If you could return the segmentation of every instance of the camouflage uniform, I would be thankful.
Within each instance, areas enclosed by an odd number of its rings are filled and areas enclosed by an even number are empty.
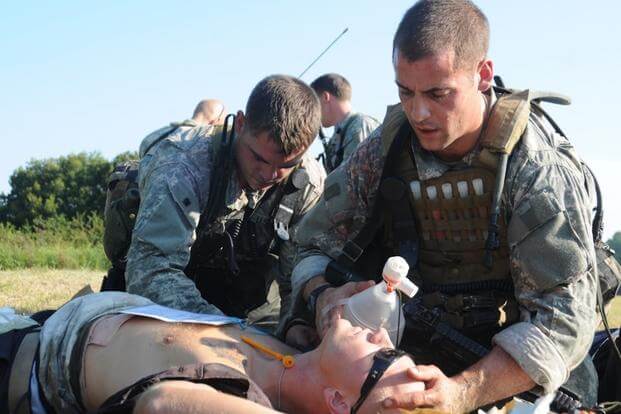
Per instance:
[[[139,171],[139,183],[141,202],[127,259],[126,278],[128,292],[144,296],[159,304],[188,311],[203,313],[221,313],[220,309],[206,301],[193,281],[184,272],[191,258],[191,250],[197,237],[196,230],[207,203],[212,184],[210,178],[214,172],[214,158],[215,146],[211,126],[193,127],[182,126],[145,152],[147,145],[141,145],[141,161]],[[205,227],[205,235],[222,232],[229,223],[243,215],[246,207],[252,208],[266,200],[262,200],[268,191],[260,192],[245,190],[240,186],[234,160],[229,160],[232,164],[232,173],[225,194],[225,210]],[[324,173],[316,161],[305,155],[301,165],[305,168],[309,176],[309,183],[303,188],[295,206],[290,224],[294,225],[317,201],[323,188]],[[277,281],[285,307],[290,291],[290,275],[295,249],[290,241],[277,240],[275,252],[280,258],[267,275],[257,272],[257,278]],[[279,302],[274,289],[270,289],[270,303],[266,312],[277,313]],[[268,217],[261,217],[268,229],[273,229],[273,221]],[[263,235],[270,243],[275,237],[273,233]],[[157,130],[145,139],[159,134]],[[200,275],[216,278],[218,275]]]
[[[334,134],[325,146],[325,163],[326,171],[329,173],[335,169],[343,162],[348,159],[355,150],[359,144],[369,136],[371,132],[379,126],[379,122],[373,118],[364,114],[351,112],[340,122],[334,126]]]
[[[553,391],[566,381],[570,371],[580,363],[587,353],[595,326],[596,264],[591,232],[592,212],[596,203],[592,177],[584,172],[572,145],[542,117],[531,113],[526,130],[510,158],[502,196],[508,228],[507,239],[509,249],[510,271],[520,312],[519,321],[502,330],[491,341],[509,353],[531,378],[547,392]],[[295,304],[288,320],[304,315],[304,302],[300,295],[306,282],[313,277],[323,274],[330,259],[339,257],[346,242],[357,235],[371,215],[372,207],[379,198],[378,190],[385,161],[381,138],[382,125],[356,150],[349,160],[328,177],[324,194],[312,212],[302,220],[295,239],[301,250],[292,277]],[[446,163],[420,147],[418,141],[413,141],[412,148],[416,167],[421,180],[439,177],[449,171],[470,168],[479,148],[455,163]]]

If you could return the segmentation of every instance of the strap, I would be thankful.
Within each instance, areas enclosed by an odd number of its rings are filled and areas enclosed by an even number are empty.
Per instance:
[[[39,342],[39,330],[26,334],[20,344],[11,368],[8,391],[8,405],[10,414],[30,414],[29,387],[31,370]]]
[[[280,239],[286,241],[290,239],[289,228],[292,219],[299,199],[305,191],[301,191],[309,184],[309,177],[305,168],[299,165],[289,176],[285,183],[279,184],[280,189],[280,193],[277,199],[277,208],[274,214],[274,228],[277,235]],[[264,197],[260,202],[266,198]]]
[[[169,136],[179,128],[184,126],[191,127],[195,127],[199,125],[193,120],[185,120],[181,122],[173,122],[166,128],[156,137],[150,142],[148,144],[144,150],[141,149],[139,154],[140,158],[147,154],[155,145],[164,139]]]
[[[360,258],[365,248],[369,245],[384,222],[382,218],[383,197],[377,197],[373,206],[373,209],[365,224],[358,234],[352,239],[348,240],[343,247],[342,253],[337,259],[338,264],[347,268],[352,268],[353,264]],[[406,121],[401,123],[400,127],[394,139],[390,144],[380,180],[380,187],[385,178],[392,174],[392,169],[395,165],[400,153],[404,146],[408,141],[411,129],[409,123]],[[393,109],[389,107],[389,112]],[[399,204],[397,203],[388,203],[391,204]]]
[[[344,149],[344,142],[346,134],[348,129],[355,119],[355,114],[352,114],[349,119],[343,127],[338,129],[336,132],[340,137],[339,146],[337,150],[336,155],[335,165],[331,166],[332,170],[342,163],[343,159]]]
[[[233,153],[233,144],[235,137],[234,125],[235,121],[235,116],[231,114],[226,117],[222,133],[219,138],[213,139],[216,146],[214,153],[215,168],[210,181],[210,190],[206,207],[200,221],[197,231],[202,227],[207,226],[213,221],[225,206],[226,202],[226,191],[229,181],[234,160]],[[230,135],[229,132],[229,124],[230,126]]]

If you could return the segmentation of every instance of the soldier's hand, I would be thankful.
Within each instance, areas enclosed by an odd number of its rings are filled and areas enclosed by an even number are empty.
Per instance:
[[[343,307],[339,302],[374,285],[375,281],[366,281],[362,282],[351,282],[347,283],[342,286],[334,288],[328,288],[318,296],[316,306],[316,313],[315,317],[317,333],[322,338],[335,320],[341,318]]]
[[[285,340],[286,343],[302,351],[307,351],[313,349],[319,344],[320,340],[314,328],[305,325],[300,324],[294,325],[286,331]]]
[[[420,365],[408,369],[407,373],[409,378],[415,381],[422,381],[425,385],[425,390],[416,392],[401,394],[394,394],[384,400],[382,404],[384,408],[399,408],[408,410],[412,410],[418,408],[430,408],[439,412],[452,413],[461,413],[471,411],[475,407],[468,407],[468,399],[466,398],[466,388],[465,384],[448,377],[437,367],[433,365]]]

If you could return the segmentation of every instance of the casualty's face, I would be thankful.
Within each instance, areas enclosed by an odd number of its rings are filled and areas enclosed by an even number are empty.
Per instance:
[[[354,393],[358,392],[371,366],[374,353],[385,347],[394,348],[387,331],[383,328],[376,332],[356,326],[352,326],[350,322],[345,319],[338,319],[327,332],[320,345],[321,351],[321,366],[324,373],[328,375],[334,384],[340,384],[349,391]]]
[[[321,356],[320,361],[321,369],[330,385],[342,391],[352,406],[358,398],[361,388],[372,366],[375,353],[382,348],[394,348],[387,331],[383,328],[375,332],[368,329],[352,326],[350,322],[344,319],[338,319],[327,332],[320,345]],[[415,365],[410,357],[402,357],[395,361],[384,374],[361,408],[359,412],[364,413],[368,411],[375,412],[385,397],[394,392],[405,393],[424,390],[424,384],[410,380],[407,376],[406,370]]]
[[[418,138],[422,147],[440,155],[466,135],[478,130],[483,122],[482,96],[479,90],[481,83],[480,68],[473,65],[472,70],[454,68],[454,51],[448,51],[432,55],[413,61],[408,60],[397,51],[394,60],[396,83],[398,87],[399,97],[406,115]]]
[[[301,161],[305,148],[289,155],[285,155],[277,143],[271,138],[267,132],[262,132],[255,135],[251,132],[249,128],[243,128],[235,144],[235,152],[237,165],[242,186],[254,190],[265,190],[285,179]]]

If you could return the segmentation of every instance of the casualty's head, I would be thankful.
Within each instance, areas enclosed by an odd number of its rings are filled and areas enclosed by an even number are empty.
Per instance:
[[[224,105],[220,100],[214,99],[204,99],[198,103],[193,113],[192,119],[201,125],[223,125],[226,114],[226,109]]]
[[[335,73],[328,73],[319,77],[312,82],[311,86],[317,94],[319,98],[321,106],[321,118],[322,126],[327,128],[333,126],[342,120],[347,113],[351,110],[351,106],[352,88],[348,80],[344,77]]]
[[[378,368],[376,360],[380,354],[388,349],[395,350],[385,329],[374,332],[368,329],[352,326],[346,319],[339,319],[333,324],[324,337],[317,350],[319,354],[319,366],[323,383],[323,395],[326,411],[335,414],[349,414],[360,398],[363,385],[367,379],[372,368]],[[415,365],[410,357],[397,355],[387,364],[383,366],[384,370],[378,382],[372,387],[367,389],[361,403],[358,403],[357,413],[397,413],[397,410],[381,410],[381,404],[384,399],[395,393],[407,393],[424,390],[424,384],[420,382],[415,382],[408,378],[406,370]]]
[[[236,116],[235,129],[237,136],[235,147],[235,155],[242,185],[253,190],[262,190],[268,188],[287,177],[301,160],[304,153],[317,135],[320,125],[320,106],[316,95],[311,88],[299,79],[284,75],[271,75],[260,81],[252,91],[247,103],[245,114],[240,111]]]
[[[407,11],[400,22],[393,41],[393,62],[399,97],[406,115],[422,147],[437,154],[442,158],[460,158],[474,147],[486,114],[486,101],[483,93],[490,89],[493,76],[493,66],[487,55],[489,40],[489,27],[487,19],[480,9],[468,0],[421,0]]]

